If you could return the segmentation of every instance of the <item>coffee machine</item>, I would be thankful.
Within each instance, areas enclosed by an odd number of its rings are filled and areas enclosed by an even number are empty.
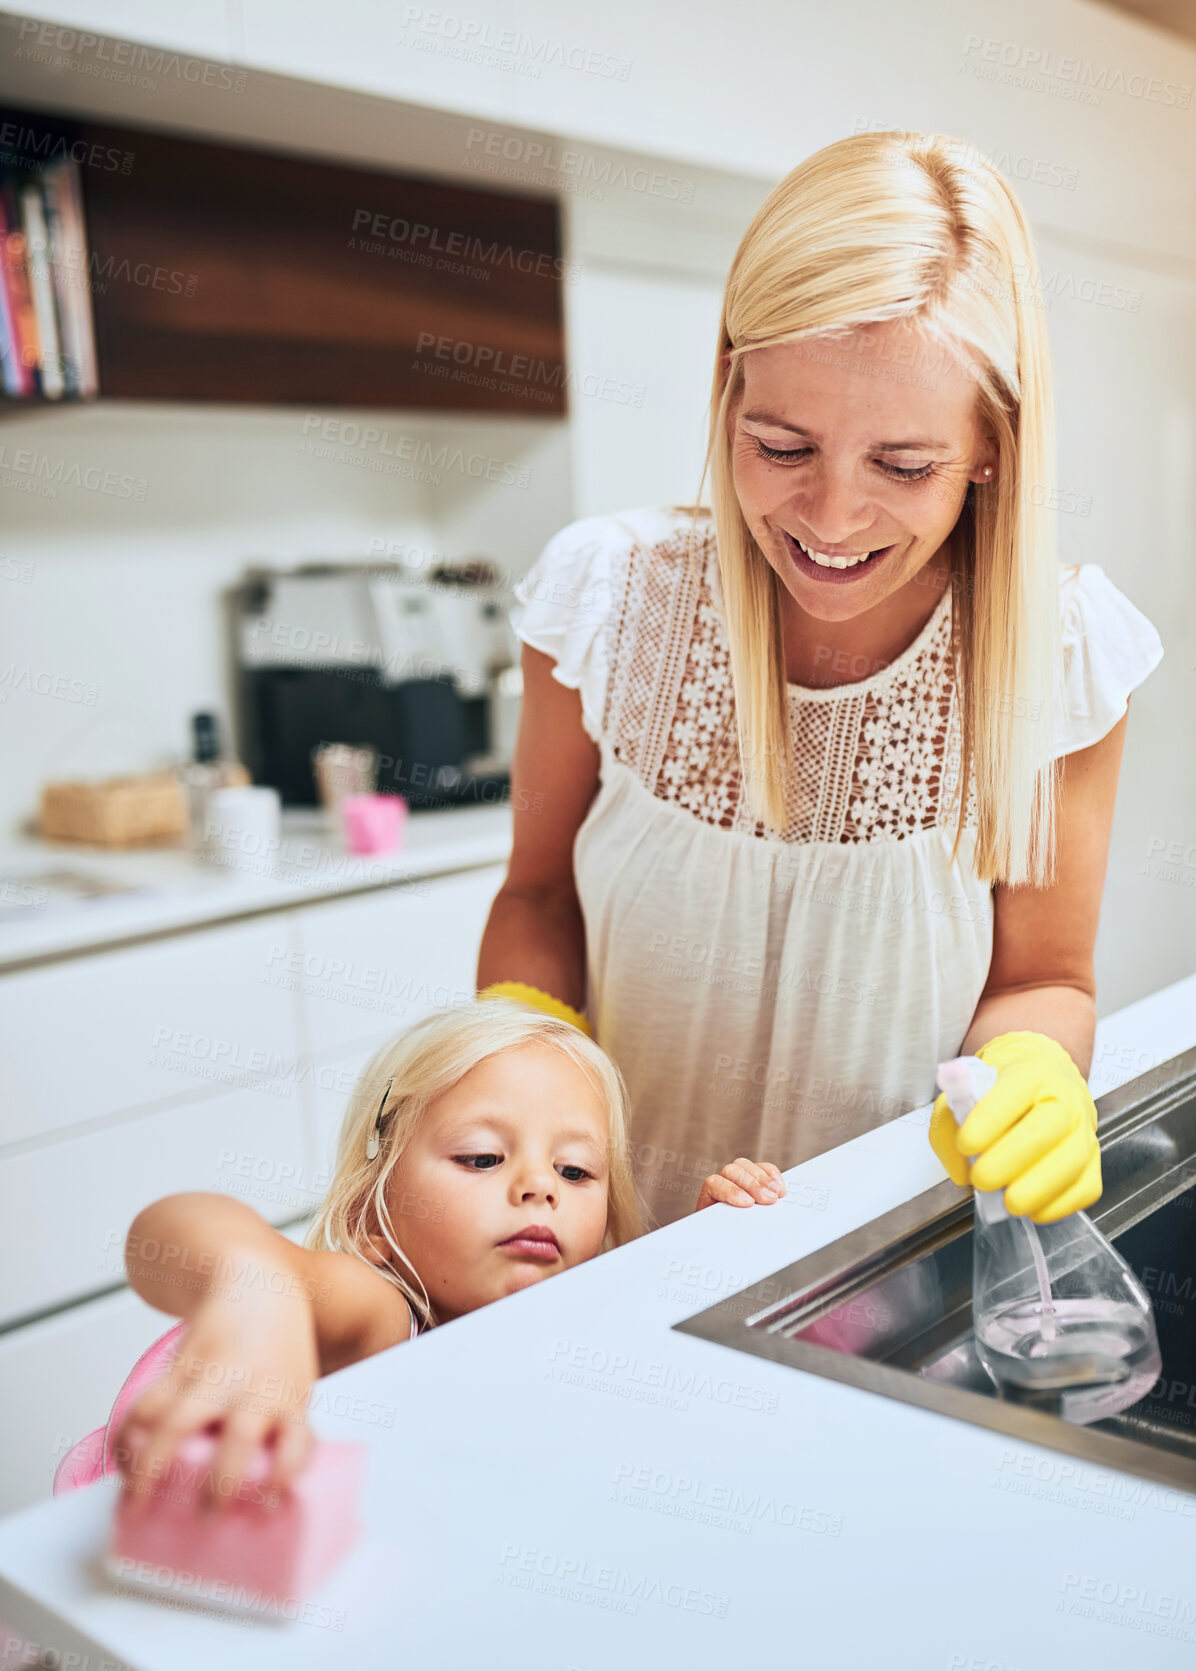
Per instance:
[[[371,746],[378,755],[376,790],[403,796],[414,810],[507,799],[521,688],[518,643],[508,618],[513,598],[489,563],[469,563],[416,574],[399,566],[310,562],[288,570],[252,569],[234,592],[233,609],[241,752],[255,782],[275,786],[285,805],[314,806],[318,801],[312,754],[324,742]]]

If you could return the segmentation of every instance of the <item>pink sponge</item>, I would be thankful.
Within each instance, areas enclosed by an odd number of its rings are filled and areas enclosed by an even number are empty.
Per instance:
[[[233,1612],[264,1613],[291,1619],[356,1542],[360,1529],[355,1510],[364,1475],[366,1451],[362,1445],[316,1441],[307,1465],[289,1490],[279,1493],[264,1483],[272,1454],[261,1446],[250,1464],[234,1498],[212,1513],[201,1506],[220,1436],[211,1427],[186,1439],[138,1511],[131,1513],[123,1494],[119,1501],[105,1567],[112,1579],[152,1594],[176,1596]]]

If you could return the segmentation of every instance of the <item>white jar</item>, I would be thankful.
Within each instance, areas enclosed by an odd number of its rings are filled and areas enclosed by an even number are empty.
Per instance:
[[[267,786],[242,785],[214,789],[208,795],[202,835],[202,855],[205,861],[242,872],[260,875],[273,874],[280,845],[280,798],[277,790]]]

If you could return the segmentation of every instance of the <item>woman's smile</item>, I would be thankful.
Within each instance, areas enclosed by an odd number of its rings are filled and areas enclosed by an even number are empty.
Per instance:
[[[897,548],[896,542],[870,551],[861,551],[855,554],[828,553],[808,545],[787,530],[782,529],[781,533],[790,556],[800,573],[814,580],[835,584],[850,583],[859,579],[866,573],[875,572]]]

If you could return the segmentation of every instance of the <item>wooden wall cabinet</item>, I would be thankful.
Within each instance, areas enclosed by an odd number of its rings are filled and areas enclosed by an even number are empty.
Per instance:
[[[83,166],[82,173],[101,395],[115,398],[422,408],[562,416],[567,410],[560,217],[556,200],[459,186],[413,175],[378,172],[81,120],[5,110],[0,117],[26,134],[62,136],[120,160],[120,166]],[[39,155],[36,138],[23,148]]]

